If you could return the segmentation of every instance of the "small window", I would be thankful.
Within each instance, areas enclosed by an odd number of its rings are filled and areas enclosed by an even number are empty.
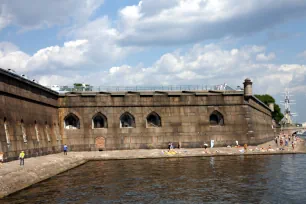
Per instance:
[[[98,113],[93,117],[92,122],[94,130],[96,128],[107,128],[108,124],[107,126],[107,119],[102,113]]]
[[[223,126],[224,124],[224,120],[223,116],[220,112],[216,111],[214,111],[210,116],[210,125],[215,126],[220,125],[218,126]]]
[[[159,115],[155,112],[150,113],[147,117],[147,127],[161,127],[161,119]]]
[[[123,128],[134,128],[136,127],[134,115],[133,117],[129,112],[128,114],[127,112],[123,114],[120,118],[120,127]]]
[[[80,123],[79,118],[75,115],[71,113],[67,115],[64,120],[64,125],[65,129],[80,129]]]

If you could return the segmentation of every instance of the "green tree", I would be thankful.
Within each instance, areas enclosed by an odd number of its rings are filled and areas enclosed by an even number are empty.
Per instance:
[[[255,95],[255,97],[259,99],[261,101],[267,105],[269,105],[269,103],[274,103],[274,112],[272,112],[272,117],[278,124],[281,121],[284,116],[282,113],[280,108],[278,104],[275,103],[275,99],[271,96],[267,94],[263,95]]]

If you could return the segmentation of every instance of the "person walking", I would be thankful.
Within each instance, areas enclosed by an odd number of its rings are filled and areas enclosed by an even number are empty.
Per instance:
[[[280,142],[280,146],[283,146],[283,139],[281,137]]]
[[[24,159],[25,155],[24,151],[21,151],[20,155],[19,153],[20,165],[20,166],[24,166]]]
[[[204,143],[204,149],[206,150],[208,146],[208,144],[206,143]]]
[[[278,143],[278,139],[279,138],[275,137],[275,142],[277,146]]]
[[[65,144],[63,148],[64,152],[64,155],[67,155],[68,148],[66,144]]]
[[[247,152],[247,146],[248,148],[247,144],[244,144],[244,151]]]
[[[171,141],[170,148],[170,149],[174,149],[173,143]]]
[[[289,146],[287,137],[285,140],[285,146]]]

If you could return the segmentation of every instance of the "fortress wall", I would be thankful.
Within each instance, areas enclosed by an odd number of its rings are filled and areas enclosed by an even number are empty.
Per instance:
[[[251,105],[247,108],[249,109],[250,119],[249,126],[250,124],[250,129],[248,134],[251,139],[250,140],[255,143],[262,143],[271,140],[276,136],[273,128],[272,127],[272,117],[271,112],[267,107],[260,104],[256,98],[252,97],[248,99],[248,103]]]
[[[27,156],[35,156],[49,153],[58,152],[60,141],[57,140],[58,136],[55,132],[59,133],[57,101],[57,93],[47,89],[37,84],[32,83],[17,75],[7,72],[4,70],[0,70],[0,122],[0,151],[5,153],[4,157],[6,161],[17,158],[21,150],[24,150]],[[48,142],[48,135],[50,140]]]
[[[271,111],[252,96],[246,96],[243,92],[231,91],[220,92],[214,91],[180,92],[124,92],[102,93],[89,92],[69,93],[62,95],[7,71],[0,69],[0,152],[4,152],[5,161],[16,159],[20,151],[24,150],[28,157],[52,153],[61,151],[61,146],[66,142],[72,151],[127,149],[148,148],[166,148],[169,141],[173,142],[176,147],[179,142],[184,147],[200,147],[214,139],[216,146],[233,145],[237,139],[240,143],[257,144],[272,139],[273,135],[271,127]],[[92,129],[92,117],[100,111],[107,119],[108,128]],[[70,112],[78,117],[80,122],[80,129],[65,129],[64,124],[64,119]],[[135,119],[136,128],[120,128],[120,116],[126,112],[132,114]],[[157,113],[161,118],[161,127],[147,127],[147,116],[153,112]],[[210,125],[210,115],[216,110],[224,117],[224,125]]]
[[[105,137],[105,149],[163,148],[166,148],[169,141],[176,143],[181,142],[182,147],[202,147],[204,142],[208,142],[213,139],[217,146],[229,144],[233,145],[237,139],[241,143],[250,143],[252,139],[253,143],[261,141],[263,136],[258,133],[254,138],[248,137],[249,127],[246,118],[254,112],[252,107],[245,105],[243,94],[233,95],[223,95],[219,93],[214,94],[206,92],[201,95],[188,94],[166,95],[151,95],[131,94],[123,95],[97,94],[89,96],[82,96],[77,94],[64,96],[59,97],[59,112],[61,124],[61,132],[64,142],[68,144],[74,150],[96,150],[95,142],[95,138],[100,137]],[[72,112],[80,118],[80,129],[65,129],[63,121],[65,116]],[[108,123],[108,128],[98,129],[92,129],[92,117],[99,112],[103,113],[107,117]],[[129,112],[135,117],[136,123],[136,128],[120,128],[120,117],[124,112]],[[162,123],[162,127],[147,128],[146,123],[147,116],[154,111],[160,115]],[[209,120],[210,115],[214,110],[218,110],[224,117],[225,126],[211,126]],[[253,121],[256,126],[258,121]],[[260,129],[253,129],[256,131]]]

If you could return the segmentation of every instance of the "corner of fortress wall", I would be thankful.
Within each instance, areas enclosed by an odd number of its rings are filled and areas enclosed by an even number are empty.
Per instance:
[[[233,145],[237,139],[240,143],[257,144],[270,140],[275,136],[271,127],[271,111],[250,94],[252,89],[248,80],[246,92],[214,92],[208,91],[186,92],[168,92],[164,93],[158,92],[120,92],[106,93],[92,92],[88,94],[83,92],[60,94],[12,73],[0,69],[0,151],[4,152],[5,161],[16,159],[20,151],[24,150],[27,156],[30,157],[60,152],[63,144],[67,144],[70,151],[89,151],[123,149],[167,148],[168,142],[172,142],[176,145],[180,144],[184,148],[202,147],[204,142],[208,143],[214,139],[216,146]],[[120,128],[120,117],[125,113],[129,113],[135,120],[135,128]],[[69,113],[75,115],[79,121],[79,129],[65,129],[64,120]],[[92,119],[97,113],[101,113],[107,120],[107,128],[94,129]],[[148,115],[153,112],[158,114],[161,120],[161,127],[148,127],[147,120]],[[215,110],[223,116],[224,124],[215,126],[210,124],[210,116]]]
[[[60,152],[62,143],[58,138],[57,132],[59,128],[58,113],[58,94],[55,92],[35,83],[21,77],[13,73],[0,69],[0,118],[0,140],[2,152],[4,152],[4,160],[8,161],[16,159],[21,151],[25,151],[27,157],[38,156]]]

